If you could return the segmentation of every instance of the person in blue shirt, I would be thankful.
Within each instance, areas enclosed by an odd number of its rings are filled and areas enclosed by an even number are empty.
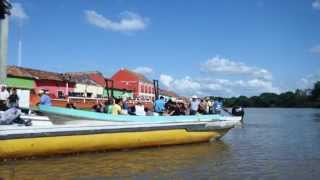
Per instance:
[[[165,110],[165,103],[163,95],[162,97],[161,95],[160,99],[157,99],[154,104],[155,110],[155,112],[159,113],[159,115],[163,115],[163,113]]]
[[[45,94],[43,90],[40,90],[39,95],[40,93],[40,103],[38,104],[42,105],[51,106],[52,105],[51,100],[52,99],[48,96],[48,92],[47,90]]]

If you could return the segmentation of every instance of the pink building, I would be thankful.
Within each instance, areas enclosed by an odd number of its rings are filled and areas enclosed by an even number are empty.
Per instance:
[[[53,98],[63,98],[69,95],[69,93],[73,92],[75,87],[75,83],[74,82],[70,82],[70,78],[67,76],[63,74],[59,73],[45,71],[27,68],[17,67],[15,68],[18,68],[24,72],[35,79],[35,86],[34,88],[36,92],[39,92],[40,90],[44,90],[49,92],[49,95]]]

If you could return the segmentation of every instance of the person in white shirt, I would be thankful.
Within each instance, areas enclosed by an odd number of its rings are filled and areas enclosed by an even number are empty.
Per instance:
[[[143,103],[139,101],[135,106],[135,115],[140,116],[145,116],[146,114]]]
[[[0,111],[3,111],[7,109],[7,102],[10,95],[6,88],[6,86],[2,84],[1,86],[0,84]]]

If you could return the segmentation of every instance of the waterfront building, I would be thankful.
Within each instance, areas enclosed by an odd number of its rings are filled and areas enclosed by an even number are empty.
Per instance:
[[[111,79],[114,81],[114,86],[119,88],[120,89],[132,90],[134,98],[138,98],[143,100],[146,101],[154,100],[155,97],[154,92],[154,87],[153,82],[148,79],[143,75],[127,69],[122,68],[117,72],[113,75]]]
[[[76,83],[75,85],[74,92],[70,95],[74,97],[94,98],[103,98],[105,83],[103,75],[99,72],[67,72],[69,73],[65,73],[65,76],[71,77],[69,78]]]
[[[33,90],[35,86],[35,80],[32,75],[22,69],[18,68],[14,66],[8,66],[7,69],[7,79],[6,77],[5,83],[10,91],[11,88],[13,88],[17,89],[17,93],[19,97],[19,107],[25,108],[29,108],[30,106],[30,98],[31,90]]]
[[[64,98],[69,95],[68,94],[73,92],[75,85],[75,83],[73,82],[61,73],[52,72],[35,69],[28,68],[15,66],[9,66],[8,69],[8,74],[10,77],[10,73],[14,75],[14,73],[16,77],[24,78],[24,84],[28,84],[29,87],[31,83],[30,80],[27,83],[26,78],[35,80],[34,81],[33,86],[33,88],[35,92],[39,92],[40,90],[44,90],[48,92],[49,95],[53,98]],[[17,84],[17,78],[14,82],[12,79],[12,83],[16,82]],[[18,80],[21,82],[21,79]],[[16,75],[18,74],[19,76]]]

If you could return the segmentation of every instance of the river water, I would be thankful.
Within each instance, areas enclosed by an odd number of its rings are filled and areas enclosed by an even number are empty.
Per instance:
[[[0,177],[7,179],[121,179],[305,179],[320,179],[320,109],[246,109],[246,117],[244,126],[233,129],[220,141],[209,143],[142,149],[111,152],[102,152],[32,159],[0,162]]]

